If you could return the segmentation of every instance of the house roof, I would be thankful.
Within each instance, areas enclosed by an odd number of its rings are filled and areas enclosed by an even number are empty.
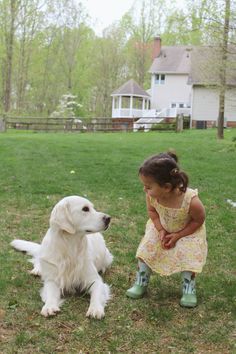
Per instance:
[[[188,46],[163,46],[159,55],[157,58],[155,58],[149,70],[150,73],[166,73],[185,74],[189,74],[190,70],[191,55],[192,47]]]
[[[147,97],[149,98],[150,96],[145,90],[141,88],[135,80],[131,79],[116,90],[112,92],[111,96],[123,96],[127,95],[128,96]]]
[[[219,47],[205,46],[193,47],[191,55],[191,65],[188,83],[194,85],[219,85],[220,79],[222,65],[219,59],[221,54]],[[236,84],[236,64],[235,66],[236,58],[236,47],[228,47],[228,54],[226,66],[226,76],[227,84],[235,86]]]
[[[215,85],[220,83],[220,72],[221,64],[219,60],[220,56],[220,51],[219,47],[207,46],[163,46],[159,55],[153,62],[149,70],[150,73],[181,74],[188,74],[188,84],[197,85]],[[235,86],[236,84],[236,47],[231,46],[229,49],[227,71],[227,84]]]

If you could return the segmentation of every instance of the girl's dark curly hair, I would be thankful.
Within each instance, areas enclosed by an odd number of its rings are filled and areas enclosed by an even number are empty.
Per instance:
[[[179,188],[182,192],[186,191],[188,185],[189,179],[187,175],[184,171],[181,171],[178,165],[178,158],[176,154],[171,151],[152,156],[144,161],[142,165],[140,166],[139,171],[139,175],[148,176],[153,177],[156,182],[161,186],[163,186],[167,183],[171,184],[172,189]]]

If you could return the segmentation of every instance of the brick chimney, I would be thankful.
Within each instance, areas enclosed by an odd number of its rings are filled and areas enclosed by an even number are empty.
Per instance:
[[[156,36],[158,37],[154,37],[153,44],[152,58],[153,60],[159,56],[161,51],[161,40],[160,36]]]

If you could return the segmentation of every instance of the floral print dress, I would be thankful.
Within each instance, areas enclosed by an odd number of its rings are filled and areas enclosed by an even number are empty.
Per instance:
[[[198,229],[194,233],[187,236],[183,237],[177,241],[175,247],[167,250],[162,248],[159,234],[150,218],[146,226],[145,234],[138,248],[136,256],[148,265],[153,271],[162,275],[170,275],[177,272],[188,271],[200,273],[206,261],[207,251],[207,247],[205,223]],[[187,188],[182,204],[180,208],[169,208],[161,205],[154,198],[150,198],[151,205],[154,207],[159,215],[161,224],[168,233],[177,232],[183,229],[190,220],[189,209],[192,198],[198,194],[197,190]]]

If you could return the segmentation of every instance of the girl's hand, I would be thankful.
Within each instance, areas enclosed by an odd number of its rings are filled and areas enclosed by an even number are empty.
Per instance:
[[[172,233],[165,235],[163,243],[163,248],[166,249],[170,249],[175,247],[176,243],[179,239],[180,238],[178,234],[179,233]]]
[[[165,248],[165,245],[164,247],[166,240],[166,235],[168,234],[166,230],[165,229],[161,229],[159,232],[159,236],[161,243],[162,248]]]
[[[158,231],[159,233],[159,237],[162,243],[164,241],[166,234],[167,236],[167,231],[164,229],[160,229],[162,230]]]

